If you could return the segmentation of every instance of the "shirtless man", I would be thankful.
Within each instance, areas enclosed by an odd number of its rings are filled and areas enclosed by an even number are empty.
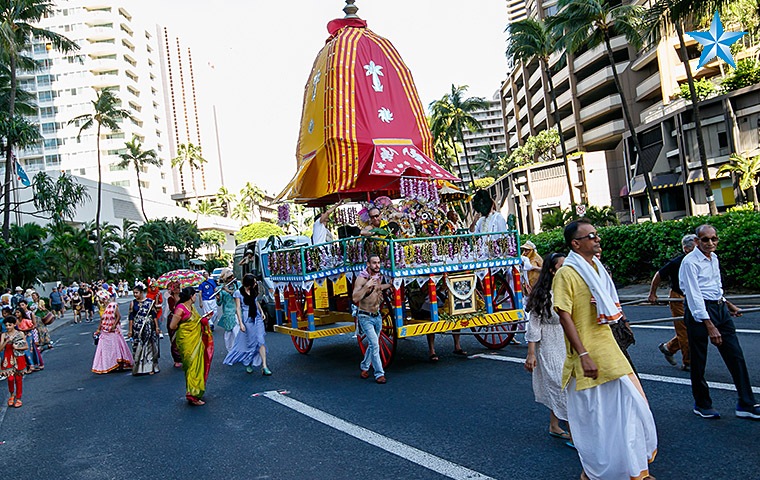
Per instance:
[[[364,379],[368,378],[370,362],[374,370],[375,381],[379,384],[385,384],[386,380],[380,355],[379,337],[382,327],[382,317],[379,310],[383,300],[383,290],[388,289],[392,285],[383,283],[383,277],[380,273],[380,257],[376,254],[371,254],[368,259],[367,268],[359,274],[353,291],[352,300],[358,306],[357,319],[360,329],[368,340],[368,347],[360,366],[361,370],[360,377]]]

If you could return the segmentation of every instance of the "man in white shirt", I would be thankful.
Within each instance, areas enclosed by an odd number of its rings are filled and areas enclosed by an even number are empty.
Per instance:
[[[474,233],[481,233],[504,232],[507,230],[507,223],[503,216],[498,210],[495,202],[492,198],[489,193],[484,190],[478,190],[475,194],[473,200],[473,208],[478,214],[470,225],[470,231]]]
[[[735,413],[738,418],[760,419],[760,408],[755,399],[742,349],[739,342],[732,316],[741,316],[741,309],[724,299],[718,258],[715,252],[719,240],[716,229],[710,225],[705,224],[696,228],[697,241],[696,248],[684,257],[679,272],[679,284],[686,297],[684,316],[690,349],[692,391],[695,402],[693,412],[702,418],[715,419],[721,418],[719,412],[713,408],[708,386],[704,376],[707,357],[708,340],[717,347],[734,381],[738,395],[738,401]]]
[[[317,214],[314,221],[312,233],[312,244],[315,245],[323,243],[330,242],[334,240],[332,233],[327,226],[327,224],[331,216],[339,206],[343,204],[343,200],[342,202],[337,203],[325,212],[321,214]]]

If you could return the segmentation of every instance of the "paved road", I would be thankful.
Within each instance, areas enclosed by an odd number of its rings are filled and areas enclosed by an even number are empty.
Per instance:
[[[162,373],[137,379],[124,372],[98,376],[91,373],[93,324],[63,326],[54,332],[57,348],[45,353],[46,369],[25,379],[24,408],[0,410],[0,477],[17,480],[48,478],[81,479],[213,478],[292,479],[440,479],[444,478],[549,479],[576,479],[581,470],[576,452],[547,435],[548,411],[533,401],[530,377],[518,362],[525,356],[525,346],[511,346],[499,352],[486,352],[471,336],[463,339],[464,348],[477,357],[468,359],[451,355],[451,339],[438,337],[441,362],[428,363],[424,338],[401,340],[396,361],[388,371],[389,384],[382,386],[358,378],[359,351],[350,335],[317,341],[310,355],[299,355],[285,335],[268,334],[273,377],[246,374],[242,367],[222,366],[224,347],[221,331],[216,333],[217,347],[204,408],[192,408],[184,400],[184,374],[170,366],[168,354],[161,359]],[[734,418],[735,392],[713,389],[715,405],[725,416],[719,421],[705,421],[692,415],[690,386],[670,382],[686,380],[688,375],[667,364],[655,347],[673,333],[669,329],[635,328],[637,343],[630,351],[639,371],[659,380],[643,380],[658,425],[659,454],[651,472],[661,479],[714,478],[759,478],[760,466],[756,444],[760,423]],[[751,314],[737,321],[738,328],[755,332],[740,334],[755,385],[760,385],[760,314]],[[731,383],[715,349],[710,350],[708,379]],[[628,307],[630,320],[667,316],[667,307]],[[257,396],[252,393],[288,391]]]

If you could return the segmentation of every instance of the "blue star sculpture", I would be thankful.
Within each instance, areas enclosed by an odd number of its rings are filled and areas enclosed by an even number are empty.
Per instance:
[[[701,69],[704,65],[717,56],[727,62],[731,67],[736,68],[736,65],[730,51],[730,46],[748,32],[725,32],[718,13],[716,10],[709,31],[701,32],[685,32],[695,40],[704,46],[697,69]]]

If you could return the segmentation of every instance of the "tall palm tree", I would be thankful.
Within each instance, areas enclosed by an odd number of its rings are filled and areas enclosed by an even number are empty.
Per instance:
[[[171,166],[180,170],[185,166],[189,166],[191,173],[191,178],[195,202],[198,203],[198,197],[195,176],[195,171],[200,168],[202,164],[207,163],[207,160],[202,155],[201,148],[189,142],[188,143],[178,145],[177,150],[177,156],[171,160]],[[196,224],[198,219],[197,212],[196,214]]]
[[[560,45],[573,53],[584,47],[591,48],[604,44],[613,75],[614,82],[619,94],[625,122],[629,130],[637,156],[641,158],[642,149],[631,115],[627,100],[616,68],[611,41],[612,35],[623,34],[630,45],[639,49],[643,42],[641,33],[644,28],[643,20],[645,8],[639,5],[613,3],[614,0],[560,0],[558,4],[559,10],[557,15],[548,19],[548,25],[556,34]],[[647,195],[657,222],[661,221],[661,213],[654,192],[649,172],[644,171]]]
[[[198,202],[195,206],[195,211],[200,214],[207,215],[221,215],[223,212],[221,207],[213,203],[208,199],[205,199]]]
[[[39,38],[50,44],[51,48],[64,52],[68,52],[78,49],[78,45],[66,37],[57,33],[35,26],[43,17],[53,13],[55,6],[55,2],[51,0],[0,0],[0,52],[7,62],[10,79],[10,89],[8,93],[7,112],[10,117],[15,117],[16,111],[17,69],[24,50],[28,47],[33,38]],[[13,144],[8,141],[5,147],[5,175],[4,184],[5,206],[3,222],[3,238],[7,241],[9,237],[10,215],[10,194],[13,162],[12,157]]]
[[[260,213],[258,213],[256,207],[261,204],[265,197],[265,192],[257,186],[249,182],[248,181],[240,192],[241,202],[245,202],[248,206],[248,210],[254,219],[260,217]]]
[[[571,205],[575,203],[574,195],[567,150],[561,124],[556,94],[553,83],[552,73],[549,67],[549,57],[557,50],[557,38],[554,32],[547,27],[546,23],[532,18],[528,18],[511,24],[507,28],[509,38],[506,56],[514,62],[521,61],[526,64],[537,58],[548,82],[548,89],[551,95],[554,121],[558,131],[563,161],[565,168],[565,174]]]
[[[251,210],[248,204],[241,200],[236,203],[231,213],[231,217],[234,219],[240,220],[247,224],[251,221]]]
[[[469,159],[464,143],[464,129],[468,129],[471,133],[482,129],[481,125],[472,114],[476,111],[486,109],[488,105],[487,101],[481,97],[463,98],[468,86],[456,86],[452,84],[450,93],[446,94],[442,98],[431,103],[430,107],[432,115],[431,124],[432,136],[437,137],[443,135],[449,139],[455,152],[457,140],[463,147],[463,153],[470,178],[472,190],[476,189]]]
[[[760,156],[751,157],[746,157],[733,153],[730,157],[730,163],[723,164],[716,173],[720,174],[728,172],[737,175],[740,189],[743,191],[749,190],[754,206],[755,211],[760,212],[760,204],[758,197],[757,186],[759,182],[760,172]]]
[[[684,66],[690,93],[692,112],[695,124],[695,132],[706,197],[711,215],[717,215],[717,208],[712,191],[707,160],[706,146],[702,129],[701,118],[699,106],[700,102],[697,92],[687,52],[684,34],[684,25],[686,21],[705,14],[714,12],[720,5],[726,2],[723,0],[657,0],[646,12],[642,28],[643,34],[650,37],[650,41],[656,42],[661,35],[668,35],[671,26],[674,27],[679,41],[680,59]]]
[[[236,200],[236,195],[232,193],[225,186],[221,186],[219,190],[216,195],[218,201],[222,206],[225,215],[230,216],[232,212],[232,206]]]
[[[489,144],[482,146],[474,158],[479,163],[473,169],[475,173],[484,176],[495,176],[490,173],[492,172],[499,173],[497,167],[498,163],[502,160],[503,156],[493,151],[493,147]]]
[[[159,159],[155,150],[151,149],[146,151],[142,149],[142,144],[137,136],[134,134],[132,140],[124,143],[127,148],[127,152],[120,154],[121,161],[117,165],[122,168],[132,165],[135,169],[137,179],[137,183],[141,204],[141,209],[144,217],[147,221],[147,216],[144,209],[144,203],[140,181],[140,171],[150,165],[160,167],[163,162]]]
[[[100,221],[102,198],[102,176],[100,142],[102,127],[113,131],[118,130],[120,121],[130,116],[128,111],[120,108],[121,102],[115,94],[109,88],[98,91],[95,101],[91,101],[93,112],[77,116],[67,123],[81,125],[76,139],[80,139],[83,131],[96,125],[96,147],[98,170],[98,178],[96,220],[98,267],[99,278],[103,278],[104,269],[103,258],[103,247]]]

